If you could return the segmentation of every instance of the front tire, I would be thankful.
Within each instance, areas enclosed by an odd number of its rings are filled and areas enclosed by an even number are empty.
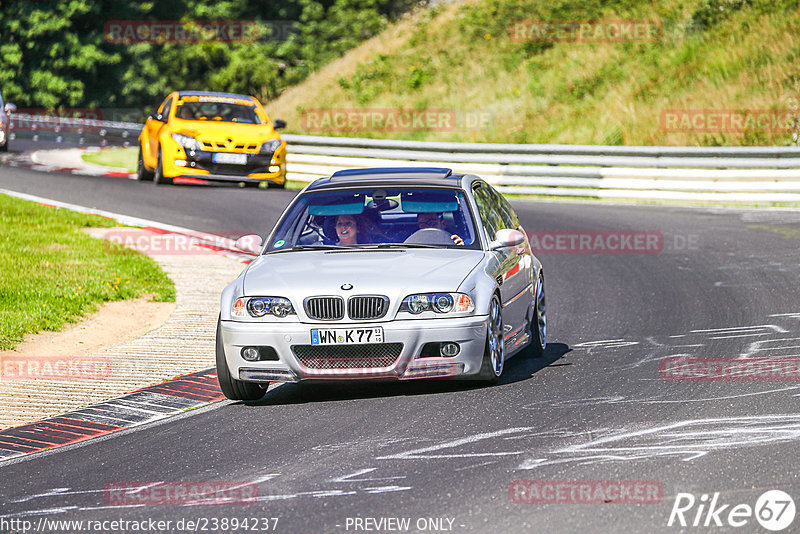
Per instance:
[[[489,324],[483,360],[479,377],[482,381],[488,384],[496,384],[499,380],[502,374],[504,366],[504,341],[503,332],[502,309],[498,295],[494,295],[490,305]]]
[[[171,184],[173,179],[169,178],[165,178],[163,174],[163,157],[162,150],[159,146],[157,165],[155,170],[153,180],[156,185],[163,184]]]
[[[534,299],[534,308],[531,320],[529,324],[531,339],[527,352],[530,357],[541,357],[545,352],[547,341],[547,328],[546,305],[544,279],[544,275],[540,272],[536,283]]]
[[[262,388],[259,384],[241,381],[234,379],[230,373],[225,356],[221,333],[221,322],[218,318],[218,323],[216,333],[216,365],[218,381],[223,394],[230,400],[247,401],[255,401],[261,399],[264,395],[266,391],[266,387]]]
[[[137,169],[136,177],[138,181],[151,181],[154,177],[154,173],[148,170],[144,165],[141,145],[138,152]]]

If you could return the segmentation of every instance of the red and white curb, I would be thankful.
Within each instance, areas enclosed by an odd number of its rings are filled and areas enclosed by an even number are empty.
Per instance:
[[[38,151],[27,153],[9,155],[3,158],[3,163],[11,167],[26,168],[37,171],[52,173],[65,173],[81,175],[135,179],[137,174],[121,169],[112,169],[84,162],[80,156],[87,151],[84,149],[56,149],[58,150]],[[47,154],[58,152],[57,156],[47,157]]]
[[[105,167],[83,161],[81,155],[92,150],[82,148],[74,148],[70,149],[62,149],[44,150],[27,153],[6,156],[2,159],[3,163],[12,167],[21,167],[41,172],[54,173],[65,173],[84,176],[137,179],[136,173],[130,173],[126,170]],[[173,184],[194,185],[207,185],[212,183],[201,178],[185,177],[172,178]]]
[[[132,428],[170,417],[225,398],[218,386],[216,370],[210,369],[186,375],[157,385],[143,388],[124,396],[69,412],[37,422],[0,431],[0,461],[80,442],[122,430]]]

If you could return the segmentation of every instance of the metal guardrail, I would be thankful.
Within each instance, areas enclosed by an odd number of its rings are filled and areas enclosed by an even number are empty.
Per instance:
[[[311,146],[381,149],[416,150],[433,152],[484,153],[554,155],[624,156],[637,157],[702,157],[751,158],[755,157],[772,158],[791,157],[800,159],[800,147],[780,147],[776,146],[756,147],[688,147],[577,145],[549,144],[514,144],[435,142],[402,140],[296,135],[288,134],[282,136],[288,143]]]
[[[675,147],[468,143],[434,142],[298,135],[286,134],[281,137],[288,142],[287,169],[291,180],[309,181],[345,168],[393,166],[442,166],[482,176],[504,193],[631,198],[706,200],[750,200],[800,202],[800,147]],[[142,126],[138,124],[15,114],[12,118],[12,131],[17,137],[74,142],[81,144],[129,146],[135,143]]]
[[[130,146],[135,144],[142,127],[139,123],[117,122],[65,117],[31,115],[15,113],[11,115],[10,126],[11,140],[19,138],[65,143],[70,143],[89,146]]]

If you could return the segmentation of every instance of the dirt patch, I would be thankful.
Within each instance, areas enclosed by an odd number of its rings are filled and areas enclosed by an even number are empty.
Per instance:
[[[4,356],[82,356],[91,354],[103,349],[134,340],[164,324],[177,305],[173,302],[153,302],[144,297],[136,299],[107,303],[96,312],[59,332],[42,332],[29,336],[13,350],[0,351],[0,359]]]

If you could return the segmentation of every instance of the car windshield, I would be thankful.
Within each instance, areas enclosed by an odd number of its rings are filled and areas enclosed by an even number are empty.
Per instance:
[[[237,102],[217,101],[184,101],[178,103],[175,115],[178,118],[184,120],[230,122],[252,124],[261,124],[261,120],[255,111],[255,106]]]
[[[471,212],[462,192],[451,189],[416,188],[378,189],[372,188],[314,192],[302,195],[281,221],[266,249],[268,253],[300,248],[323,248],[337,246],[372,248],[399,246],[427,248],[480,248]]]

